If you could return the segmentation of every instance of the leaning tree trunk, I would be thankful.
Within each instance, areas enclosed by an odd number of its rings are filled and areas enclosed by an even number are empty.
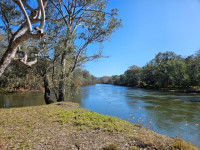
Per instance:
[[[50,91],[51,93],[49,86],[49,82],[47,76],[45,75],[43,79],[45,91],[44,95],[45,103],[48,104],[54,103],[55,102],[51,99],[50,95]]]
[[[0,61],[0,77],[1,77],[7,67],[11,62],[14,58],[16,54],[17,50],[17,48],[12,49],[12,48],[9,47],[5,53]]]

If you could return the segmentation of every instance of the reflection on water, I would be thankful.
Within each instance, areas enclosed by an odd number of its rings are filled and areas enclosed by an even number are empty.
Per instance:
[[[109,85],[102,85],[98,84],[96,85],[83,87],[81,91],[76,95],[70,98],[68,96],[67,101],[75,102],[80,104],[83,107],[99,113],[107,115],[116,116],[123,119],[133,123],[137,123],[147,127],[159,133],[167,135],[171,137],[180,137],[197,145],[200,146],[200,95],[196,94],[187,94],[164,92],[140,89]],[[41,93],[26,93],[24,94],[20,94],[0,95],[0,107],[10,108],[11,107],[18,107],[34,105],[44,105],[43,94]]]
[[[44,105],[45,103],[45,102],[43,98],[43,93],[39,92],[28,92],[26,93],[20,93],[8,94],[6,95],[0,94],[0,108],[4,108],[21,107],[29,106]]]

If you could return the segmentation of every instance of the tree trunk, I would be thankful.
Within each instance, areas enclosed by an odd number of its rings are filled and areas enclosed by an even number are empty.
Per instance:
[[[59,96],[57,101],[60,102],[65,101],[65,91],[64,87],[65,89],[64,83],[65,82],[61,81],[62,83],[59,84]]]
[[[23,42],[31,38],[32,37],[33,39],[33,35],[28,32],[27,33],[27,29],[28,29],[26,24],[23,24],[16,32],[12,37],[10,41],[7,49],[0,61],[0,77],[1,77],[5,70],[8,66],[15,58],[15,56],[18,50],[18,46]],[[39,39],[40,37],[35,34],[34,37],[34,39]]]
[[[62,54],[61,63],[61,72],[59,86],[59,96],[57,101],[60,102],[65,101],[65,80],[66,74],[65,76],[66,72],[65,68],[66,66],[66,58],[65,58],[67,53],[65,50]]]
[[[45,90],[44,97],[46,104],[50,104],[55,102],[51,99],[50,94],[49,82],[47,77],[45,74],[45,77],[43,79]]]
[[[12,49],[12,48],[9,47],[6,51],[1,60],[0,61],[0,77],[1,77],[5,70],[14,58],[17,51],[17,48]]]

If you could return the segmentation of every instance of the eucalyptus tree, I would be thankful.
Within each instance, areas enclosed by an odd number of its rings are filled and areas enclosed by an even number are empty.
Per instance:
[[[0,5],[0,21],[1,25],[0,27],[7,35],[8,44],[5,52],[0,61],[0,77],[1,77],[5,70],[11,62],[19,63],[27,66],[30,67],[37,62],[36,55],[34,60],[28,61],[28,57],[27,53],[26,53],[20,49],[20,47],[24,41],[26,41],[30,39],[34,39],[38,40],[42,38],[44,34],[43,31],[45,23],[45,8],[47,5],[47,0],[39,0],[32,2],[27,1],[29,0],[1,0]],[[19,55],[19,57],[16,56],[17,52]],[[32,7],[37,5],[37,8]]]
[[[54,23],[54,27],[55,25],[57,30],[59,28],[58,32],[54,32],[57,36],[57,43],[53,49],[52,48],[54,57],[52,60],[53,62],[52,76],[51,81],[56,92],[57,101],[64,101],[66,84],[66,81],[77,67],[88,61],[89,61],[102,57],[102,43],[109,39],[110,35],[121,25],[121,21],[117,17],[117,9],[107,10],[106,7],[109,1],[105,0],[49,0],[50,4],[49,5],[52,10],[54,15],[53,19],[48,20]],[[88,55],[87,51],[89,46],[93,44],[96,48],[99,43],[98,49],[95,49],[95,52],[90,55]]]

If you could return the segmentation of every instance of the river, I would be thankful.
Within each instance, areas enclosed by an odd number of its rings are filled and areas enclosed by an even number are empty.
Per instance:
[[[200,94],[188,94],[178,93],[164,92],[151,90],[139,89],[119,86],[96,84],[98,85],[87,86],[82,88],[80,93],[73,97],[68,99],[67,101],[75,102],[80,104],[84,108],[106,115],[115,116],[128,121],[135,124],[135,123],[140,124],[159,133],[167,135],[171,137],[179,137],[196,145],[200,147]],[[43,96],[42,93],[34,92],[32,93],[20,93],[16,94],[0,95],[0,107],[6,108],[17,107],[40,105],[44,104]]]

